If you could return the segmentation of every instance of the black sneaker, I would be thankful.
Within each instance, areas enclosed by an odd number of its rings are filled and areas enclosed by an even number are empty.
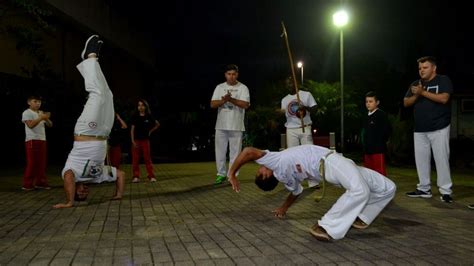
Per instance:
[[[94,53],[98,56],[97,57],[99,56],[99,53],[102,43],[103,45],[103,41],[99,39],[99,36],[97,35],[93,35],[89,37],[85,44],[85,46],[81,54],[81,58],[84,60],[87,59],[89,54]]]
[[[473,209],[474,211],[474,204],[470,204],[466,206],[470,209]]]
[[[441,201],[445,202],[446,203],[452,203],[453,201],[452,197],[448,194],[442,194],[444,195],[440,196]]]
[[[416,189],[416,190],[412,192],[408,192],[405,194],[409,197],[416,198],[420,197],[423,198],[431,198],[432,196],[431,190],[429,190],[426,192]]]

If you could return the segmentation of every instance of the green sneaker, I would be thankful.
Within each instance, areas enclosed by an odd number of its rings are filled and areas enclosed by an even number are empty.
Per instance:
[[[227,178],[226,176],[218,175],[216,177],[215,184],[220,184],[226,180]]]

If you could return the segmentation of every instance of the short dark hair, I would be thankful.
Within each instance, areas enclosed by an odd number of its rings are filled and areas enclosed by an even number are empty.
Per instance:
[[[42,97],[39,95],[30,95],[27,99],[27,101],[33,100],[37,100],[42,101]]]
[[[75,192],[74,199],[74,201],[79,201],[77,202],[84,201],[87,199],[87,196],[83,198],[81,198],[77,192]]]
[[[437,65],[437,61],[435,57],[433,56],[424,56],[420,58],[416,61],[419,63],[429,62],[434,65],[436,66]]]
[[[239,72],[238,66],[234,64],[230,64],[226,66],[224,70],[225,70],[224,72],[230,71],[233,70],[237,72]]]
[[[266,191],[272,191],[278,184],[278,180],[274,177],[276,176],[272,175],[269,177],[265,179],[262,178],[262,175],[256,175],[255,179],[255,183],[261,190]]]
[[[377,95],[376,92],[372,91],[368,91],[370,92],[367,92],[365,96],[366,98],[368,97],[372,97],[377,101],[379,100]]]

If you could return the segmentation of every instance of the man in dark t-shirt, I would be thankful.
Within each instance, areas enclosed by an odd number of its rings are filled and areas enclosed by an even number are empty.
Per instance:
[[[419,68],[420,79],[413,82],[407,92],[404,99],[404,106],[407,107],[413,106],[415,126],[414,127],[414,138],[415,158],[419,182],[415,191],[406,193],[409,197],[432,198],[430,177],[431,169],[431,151],[433,151],[433,156],[436,164],[437,182],[442,201],[448,203],[452,202],[452,183],[449,162],[449,140],[451,113],[450,96],[453,90],[451,81],[448,76],[442,75],[438,75],[436,71],[436,61],[434,57],[426,56],[417,60]]]

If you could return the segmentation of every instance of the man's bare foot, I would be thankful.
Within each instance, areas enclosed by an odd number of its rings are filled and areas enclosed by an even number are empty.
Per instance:
[[[53,204],[53,208],[58,209],[65,208],[69,208],[73,206],[73,204],[71,203],[59,203],[54,205]]]
[[[113,197],[112,196],[111,200],[121,200],[122,198],[122,196],[119,196],[117,195]]]

